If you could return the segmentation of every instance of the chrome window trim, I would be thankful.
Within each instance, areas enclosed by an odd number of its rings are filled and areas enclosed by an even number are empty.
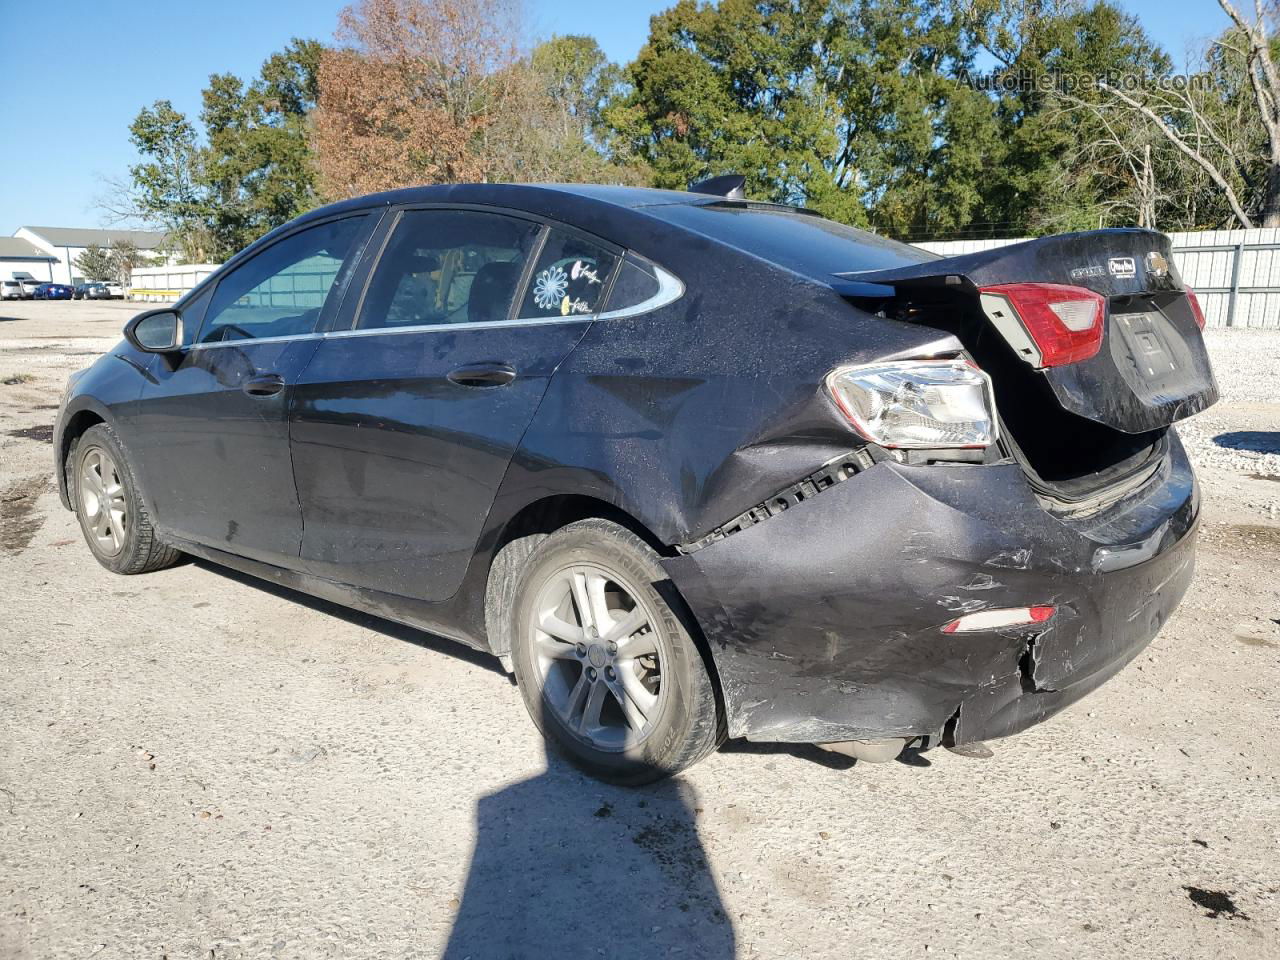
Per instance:
[[[649,262],[659,283],[659,289],[653,296],[632,306],[597,314],[593,319],[600,320],[607,320],[634,317],[667,306],[681,298],[685,292],[685,286],[680,279],[660,266]]]
[[[425,324],[394,327],[359,328],[329,332],[323,336],[333,338],[341,338],[417,332],[439,332],[461,330],[468,330],[582,322],[590,322],[596,318],[588,313],[568,316],[541,318],[529,318],[493,321]]]
[[[327,334],[320,332],[309,332],[311,333],[258,338],[245,338],[199,343],[195,343],[186,348],[189,351],[203,350],[234,346],[242,346],[251,344],[292,342],[323,338]]]
[[[276,343],[319,339],[342,338],[408,333],[431,332],[572,323],[588,323],[598,318],[588,313],[568,316],[541,318],[529,318],[499,321],[427,324],[361,329],[350,329],[272,337],[250,338],[194,344],[190,346],[190,350],[207,349],[263,343]]]
[[[630,307],[593,314],[578,314],[556,317],[528,317],[496,321],[424,324],[393,327],[359,328],[272,337],[242,339],[193,344],[188,349],[192,351],[249,344],[276,343],[317,339],[344,338],[407,333],[421,333],[593,322],[633,317],[664,307],[678,300],[684,295],[686,288],[680,279],[656,264],[651,264],[659,283],[659,290],[652,297]]]

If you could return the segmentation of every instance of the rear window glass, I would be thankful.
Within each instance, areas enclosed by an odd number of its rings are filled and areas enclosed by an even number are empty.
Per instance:
[[[495,213],[451,210],[411,210],[404,213],[379,261],[362,308],[359,323],[360,328],[389,328],[447,324],[507,322],[527,260],[543,227],[536,223]]]
[[[802,274],[825,280],[836,273],[882,269],[938,259],[933,254],[874,234],[814,215],[783,207],[726,202],[705,204],[675,204],[652,208],[652,212],[672,223],[695,231]]]
[[[560,316],[591,316],[603,307],[602,301],[618,259],[616,255],[596,244],[559,229],[551,229],[538,260],[519,314],[520,318],[540,318]]]

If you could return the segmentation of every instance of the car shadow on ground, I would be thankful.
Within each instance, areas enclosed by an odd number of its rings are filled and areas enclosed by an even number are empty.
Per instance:
[[[616,786],[588,778],[549,746],[546,771],[478,799],[474,850],[444,957],[448,960],[473,960],[641,958],[674,954],[701,960],[726,960],[735,956],[735,936],[699,836],[696,800],[687,784],[675,778],[640,787]],[[191,562],[200,569],[383,634],[505,674],[495,658],[446,639],[353,610],[193,557]],[[836,761],[848,759],[812,750]]]
[[[784,755],[808,761],[830,769],[842,771],[852,769],[857,762],[851,757],[821,749],[813,744],[773,742],[761,742],[739,739],[725,742],[720,748],[722,752],[763,756]]]
[[[1217,446],[1229,449],[1262,453],[1280,454],[1280,431],[1258,431],[1248,430],[1226,432],[1216,436],[1212,439]]]
[[[549,748],[546,772],[482,797],[477,804],[476,844],[443,960],[465,960],[642,958],[675,955],[703,960],[726,960],[735,956],[735,934],[707,860],[696,823],[696,797],[681,779],[667,779],[646,787],[618,787],[590,780]]]
[[[369,629],[388,637],[409,642],[428,650],[445,654],[503,676],[507,676],[496,657],[469,647],[464,644],[412,627],[403,625],[322,599],[198,558],[190,558],[190,562],[202,570],[236,582],[291,601],[308,608],[340,619],[345,622]]]

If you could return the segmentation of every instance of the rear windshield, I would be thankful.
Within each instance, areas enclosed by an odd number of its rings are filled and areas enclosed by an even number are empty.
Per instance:
[[[884,269],[936,259],[935,255],[872,233],[789,208],[729,201],[706,204],[677,204],[647,209],[652,213],[674,224],[697,232],[805,275],[827,280],[834,273]]]

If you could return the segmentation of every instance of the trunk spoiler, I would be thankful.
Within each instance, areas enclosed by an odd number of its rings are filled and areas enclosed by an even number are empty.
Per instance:
[[[1034,372],[1046,379],[1064,410],[1132,435],[1160,429],[1209,407],[1219,397],[1202,336],[1171,254],[1169,237],[1147,229],[1110,229],[1059,235],[887,269],[836,274],[841,281],[893,287],[895,300],[958,298],[981,311],[980,288],[1005,284],[1042,283],[1084,287],[1106,298],[1107,305],[1101,349],[1091,358]],[[1007,331],[1003,338],[1015,347]]]

